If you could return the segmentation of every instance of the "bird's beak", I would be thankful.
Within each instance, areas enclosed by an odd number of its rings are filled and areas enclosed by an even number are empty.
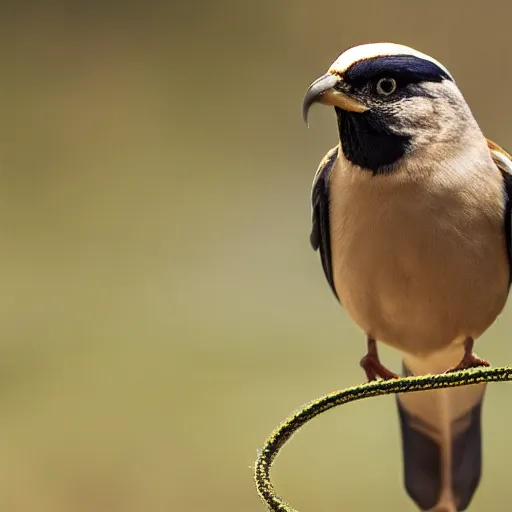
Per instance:
[[[340,78],[332,74],[327,73],[316,80],[311,84],[306,93],[304,98],[302,111],[304,120],[307,124],[308,113],[311,106],[315,103],[319,102],[328,105],[338,107],[347,111],[360,113],[369,110],[367,106],[341,90],[344,84]],[[336,90],[333,86],[337,86]]]

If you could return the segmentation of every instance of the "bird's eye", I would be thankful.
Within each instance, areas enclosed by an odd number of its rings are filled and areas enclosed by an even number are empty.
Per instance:
[[[377,82],[376,86],[376,90],[379,95],[384,96],[388,96],[392,94],[396,91],[397,87],[397,83],[395,79],[385,77],[387,78],[382,78]]]

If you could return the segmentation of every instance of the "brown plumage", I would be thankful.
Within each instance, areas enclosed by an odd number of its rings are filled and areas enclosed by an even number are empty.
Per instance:
[[[512,160],[506,151],[485,138],[448,70],[432,58],[397,44],[360,45],[343,53],[324,76],[315,82],[305,98],[304,114],[315,101],[335,106],[341,143],[327,153],[315,176],[312,192],[312,246],[320,252],[323,269],[332,290],[349,315],[368,337],[368,355],[361,361],[369,378],[394,376],[380,364],[376,350],[376,340],[403,352],[405,374],[437,373],[487,363],[472,353],[473,341],[480,337],[500,314],[508,297],[510,280],[510,201],[512,194]],[[422,392],[398,397],[404,455],[404,475],[407,491],[422,510],[465,510],[479,482],[481,462],[480,410],[486,385],[465,388]]]

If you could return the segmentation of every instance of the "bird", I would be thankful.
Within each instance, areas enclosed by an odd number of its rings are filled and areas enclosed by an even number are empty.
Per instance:
[[[311,192],[311,246],[319,253],[324,275],[337,301],[366,336],[367,350],[360,363],[368,380],[399,378],[379,360],[377,341],[394,348],[402,354],[402,375],[425,375],[490,365],[474,352],[474,342],[496,321],[507,301],[511,279],[511,231],[512,159],[507,151],[484,136],[452,74],[437,59],[405,45],[387,42],[356,45],[342,52],[329,69],[309,86],[303,100],[302,115],[307,124],[309,110],[316,102],[334,108],[339,141],[322,160],[314,176]],[[408,494],[421,511],[456,512],[467,509],[480,483],[482,467],[481,414],[485,391],[485,383],[453,389],[432,390],[396,395],[400,425],[404,484]]]

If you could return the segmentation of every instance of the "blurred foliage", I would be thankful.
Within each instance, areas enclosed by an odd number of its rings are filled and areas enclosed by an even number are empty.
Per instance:
[[[438,58],[451,69],[487,135],[506,147],[512,147],[509,90],[510,3],[482,2],[377,2],[261,0],[257,2],[152,2],[3,2],[0,6],[0,263],[0,383],[0,509],[12,511],[263,511],[253,487],[251,466],[261,443],[277,422],[303,402],[364,378],[357,364],[364,350],[364,338],[334,300],[309,243],[309,186],[321,156],[337,141],[331,114],[325,108],[312,111],[310,130],[301,123],[300,106],[305,88],[348,46],[368,41],[389,40],[411,45]],[[414,510],[402,490],[398,427],[393,397],[353,405],[325,415],[299,434],[277,463],[275,473],[277,491],[301,510],[320,510],[334,506],[354,510]],[[495,509],[509,497],[507,463],[501,448],[508,441],[510,386],[491,386],[485,409],[485,474],[472,511]],[[499,365],[512,361],[512,350],[506,342],[512,319],[507,312],[479,345],[479,353]],[[398,355],[385,349],[384,358],[398,369]]]

